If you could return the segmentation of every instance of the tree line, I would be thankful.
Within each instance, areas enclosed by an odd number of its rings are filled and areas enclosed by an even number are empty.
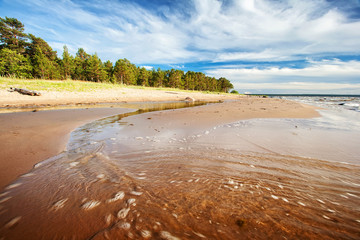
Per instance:
[[[149,70],[143,67],[138,67],[125,58],[117,60],[114,65],[110,60],[104,62],[95,54],[88,54],[83,48],[79,48],[75,56],[70,55],[68,48],[64,46],[62,58],[58,57],[57,52],[53,50],[46,41],[31,34],[24,33],[24,24],[15,18],[0,18],[0,76],[12,76],[20,78],[32,78],[64,80],[71,79],[98,82],[109,82],[117,84],[135,85],[155,87],[167,87],[191,90],[222,92],[227,92],[234,87],[229,80],[223,77],[218,79],[208,76],[201,72],[196,72],[190,71],[186,72],[176,69],[167,70],[155,69]]]

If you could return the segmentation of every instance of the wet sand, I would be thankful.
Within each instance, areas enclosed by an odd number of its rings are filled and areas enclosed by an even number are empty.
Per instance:
[[[95,109],[81,109],[61,110],[30,112],[10,113],[0,114],[0,150],[1,154],[0,159],[0,189],[3,189],[6,185],[15,180],[18,176],[27,172],[32,169],[35,164],[58,154],[64,150],[69,137],[70,132],[76,128],[86,123],[102,118],[135,110],[131,109],[113,108],[97,108]]]
[[[125,117],[116,116],[87,124],[73,132],[66,152],[46,161],[5,188],[0,197],[0,236],[11,239],[43,239],[55,238],[78,239],[264,239],[268,238],[291,239],[355,239],[360,237],[358,229],[360,223],[359,198],[359,166],[292,155],[274,152],[271,148],[263,148],[262,141],[250,143],[246,136],[239,136],[242,132],[241,119],[264,118],[312,118],[320,116],[314,108],[294,102],[276,99],[245,98],[240,101],[206,105],[190,108],[152,112]],[[280,129],[275,128],[269,138],[269,142],[285,136]],[[297,134],[301,135],[305,130],[298,129]],[[282,148],[291,146],[290,142]],[[292,141],[295,137],[286,139]]]
[[[75,128],[93,120],[134,110],[114,108],[90,108],[86,109],[75,109],[29,112],[0,114],[0,123],[2,127],[0,130],[0,149],[1,153],[0,162],[0,189],[1,189],[22,174],[26,173],[37,163],[58,154],[64,150],[70,133]],[[199,129],[223,123],[231,122],[242,119],[259,118],[276,118],[287,117],[300,118],[315,117],[320,115],[312,107],[289,101],[274,99],[250,98],[243,98],[239,101],[225,104],[214,104],[199,108],[179,109],[175,111],[169,111],[157,113],[150,113],[151,117],[145,122],[141,123],[143,116],[134,117],[134,123],[139,125],[147,124],[149,129],[154,129],[173,128],[173,131],[183,131],[189,128],[193,129]]]

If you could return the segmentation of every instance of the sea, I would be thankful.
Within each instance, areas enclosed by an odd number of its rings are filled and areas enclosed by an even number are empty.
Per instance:
[[[360,239],[360,96],[269,96],[316,106],[321,116],[309,119],[252,119],[223,124],[206,129],[183,131],[169,127],[150,129],[146,122],[151,119],[154,111],[169,111],[180,106],[175,103],[152,103],[134,114],[114,116],[89,123],[72,132],[66,151],[36,165],[34,169],[5,188],[0,194],[0,239],[232,239]],[[144,118],[144,124],[138,125],[135,119]]]

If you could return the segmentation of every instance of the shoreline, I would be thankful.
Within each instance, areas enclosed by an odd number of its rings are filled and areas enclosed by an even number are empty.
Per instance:
[[[2,167],[0,171],[0,190],[13,181],[18,177],[32,169],[35,164],[57,155],[65,149],[72,131],[85,124],[99,119],[132,111],[135,109],[115,108],[104,108],[71,109],[40,111],[34,112],[4,113],[0,114],[0,123],[3,127],[0,131],[0,149],[3,154],[0,159],[0,163]],[[149,128],[161,128],[165,126],[177,129],[178,132],[184,130],[189,131],[216,124],[227,123],[238,120],[254,118],[281,118],[285,117],[294,118],[309,118],[319,116],[314,107],[301,104],[294,102],[277,99],[243,98],[241,100],[216,104],[212,104],[198,107],[188,108],[166,111],[158,111],[150,113],[137,115],[130,117],[135,120],[135,124],[147,124]],[[144,120],[145,115],[147,119]]]
[[[45,91],[41,92],[41,96],[33,96],[23,95],[16,92],[10,92],[6,90],[0,90],[0,109],[19,108],[68,106],[75,105],[85,105],[104,104],[106,103],[111,104],[133,102],[148,102],[171,101],[185,101],[186,98],[194,99],[196,101],[209,101],[238,100],[247,96],[242,95],[218,93],[206,93],[195,91],[188,91],[186,92],[171,90],[142,89],[124,88],[119,88],[117,89],[111,89],[97,90],[89,92],[53,91]]]
[[[31,170],[35,164],[54,156],[65,150],[71,132],[77,128],[87,123],[103,118],[128,112],[134,111],[134,109],[114,108],[92,108],[87,109],[75,109],[53,110],[33,112],[0,113],[0,123],[2,127],[0,130],[0,149],[1,153],[0,162],[0,190],[23,174]]]

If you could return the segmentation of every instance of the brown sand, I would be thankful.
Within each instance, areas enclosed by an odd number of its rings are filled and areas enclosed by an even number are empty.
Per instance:
[[[136,126],[141,126],[145,123],[148,128],[142,128],[143,131],[153,131],[153,129],[163,130],[192,131],[197,130],[201,131],[218,125],[235,122],[241,120],[256,118],[310,118],[320,116],[313,106],[310,106],[287,100],[263,98],[250,98],[252,97],[234,101],[226,102],[218,104],[212,104],[198,107],[148,113],[145,115],[137,115],[126,118]]]
[[[33,165],[48,158],[56,155],[65,149],[69,137],[69,133],[77,127],[97,119],[112,115],[119,114],[135,110],[131,109],[108,108],[98,108],[94,109],[75,109],[32,112],[10,113],[0,114],[0,150],[1,154],[0,159],[0,190],[20,175],[25,173],[31,169]]]
[[[0,123],[2,127],[0,131],[0,149],[1,153],[0,162],[0,190],[19,176],[30,170],[34,164],[53,156],[64,150],[70,132],[77,127],[93,120],[108,116],[127,112],[133,110],[114,108],[94,108],[92,109],[75,109],[33,112],[12,113],[0,114]],[[294,102],[275,99],[249,98],[242,97],[240,101],[223,103],[191,108],[149,113],[145,117],[141,115],[131,117],[134,124],[147,124],[149,130],[169,128],[170,129],[200,129],[224,123],[234,122],[241,119],[260,118],[306,118],[319,116],[317,112],[311,107]]]

